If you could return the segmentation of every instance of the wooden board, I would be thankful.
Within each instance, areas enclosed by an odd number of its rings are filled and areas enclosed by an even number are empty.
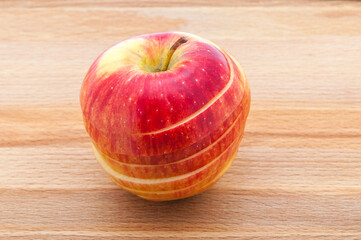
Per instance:
[[[296,239],[361,239],[361,1],[213,1],[198,0],[146,1],[106,1],[102,3],[91,1],[0,1],[0,239]],[[145,201],[122,190],[112,183],[96,162],[92,153],[89,139],[82,124],[79,102],[79,92],[82,80],[93,60],[105,49],[119,41],[138,34],[172,30],[192,32],[213,41],[237,57],[243,66],[251,84],[252,104],[244,138],[235,162],[222,179],[210,190],[200,195],[180,201],[157,203]]]

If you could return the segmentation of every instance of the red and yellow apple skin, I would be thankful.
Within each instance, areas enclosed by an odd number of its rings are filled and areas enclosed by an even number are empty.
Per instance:
[[[98,161],[114,182],[123,188],[143,198],[158,201],[172,200],[192,196],[209,188],[223,175],[230,166],[237,153],[238,147],[241,141],[250,107],[250,93],[249,84],[239,63],[230,55],[211,42],[191,34],[178,32],[167,32],[138,36],[124,41],[112,47],[99,56],[90,68],[82,84],[80,99],[85,127],[92,140],[94,153]],[[165,71],[161,70],[173,44],[182,37],[188,40],[175,50]]]

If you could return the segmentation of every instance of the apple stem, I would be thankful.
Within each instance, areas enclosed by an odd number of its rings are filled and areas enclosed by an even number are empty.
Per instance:
[[[185,37],[181,36],[183,37],[181,37],[174,43],[170,49],[170,51],[168,53],[162,68],[161,71],[166,71],[168,68],[168,66],[170,62],[172,56],[177,48],[184,43],[188,41]]]

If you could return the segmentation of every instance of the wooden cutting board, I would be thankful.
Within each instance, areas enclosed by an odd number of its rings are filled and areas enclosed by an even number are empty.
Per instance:
[[[361,1],[214,1],[198,0],[122,1],[110,0],[103,3],[92,1],[17,1],[6,0],[0,2],[0,239],[256,239],[361,239]],[[94,59],[105,49],[118,42],[134,35],[171,30],[190,32],[211,40],[234,55],[243,66],[251,84],[252,104],[244,138],[234,164],[220,181],[210,190],[200,195],[184,200],[161,203],[145,201],[122,190],[113,184],[96,162],[92,153],[89,139],[83,127],[79,102],[79,92],[82,80]]]

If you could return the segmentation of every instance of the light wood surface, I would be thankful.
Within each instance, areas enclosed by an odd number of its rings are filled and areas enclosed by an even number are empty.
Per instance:
[[[361,239],[361,1],[207,1],[203,0],[141,1],[107,1],[103,3],[92,1],[0,1],[0,239]],[[84,76],[93,60],[104,50],[119,41],[138,34],[173,30],[190,32],[211,40],[234,55],[243,66],[251,84],[252,104],[244,138],[234,164],[220,181],[210,190],[200,195],[180,201],[157,203],[145,201],[122,190],[112,183],[94,159],[89,140],[82,123],[79,101],[79,90]]]

